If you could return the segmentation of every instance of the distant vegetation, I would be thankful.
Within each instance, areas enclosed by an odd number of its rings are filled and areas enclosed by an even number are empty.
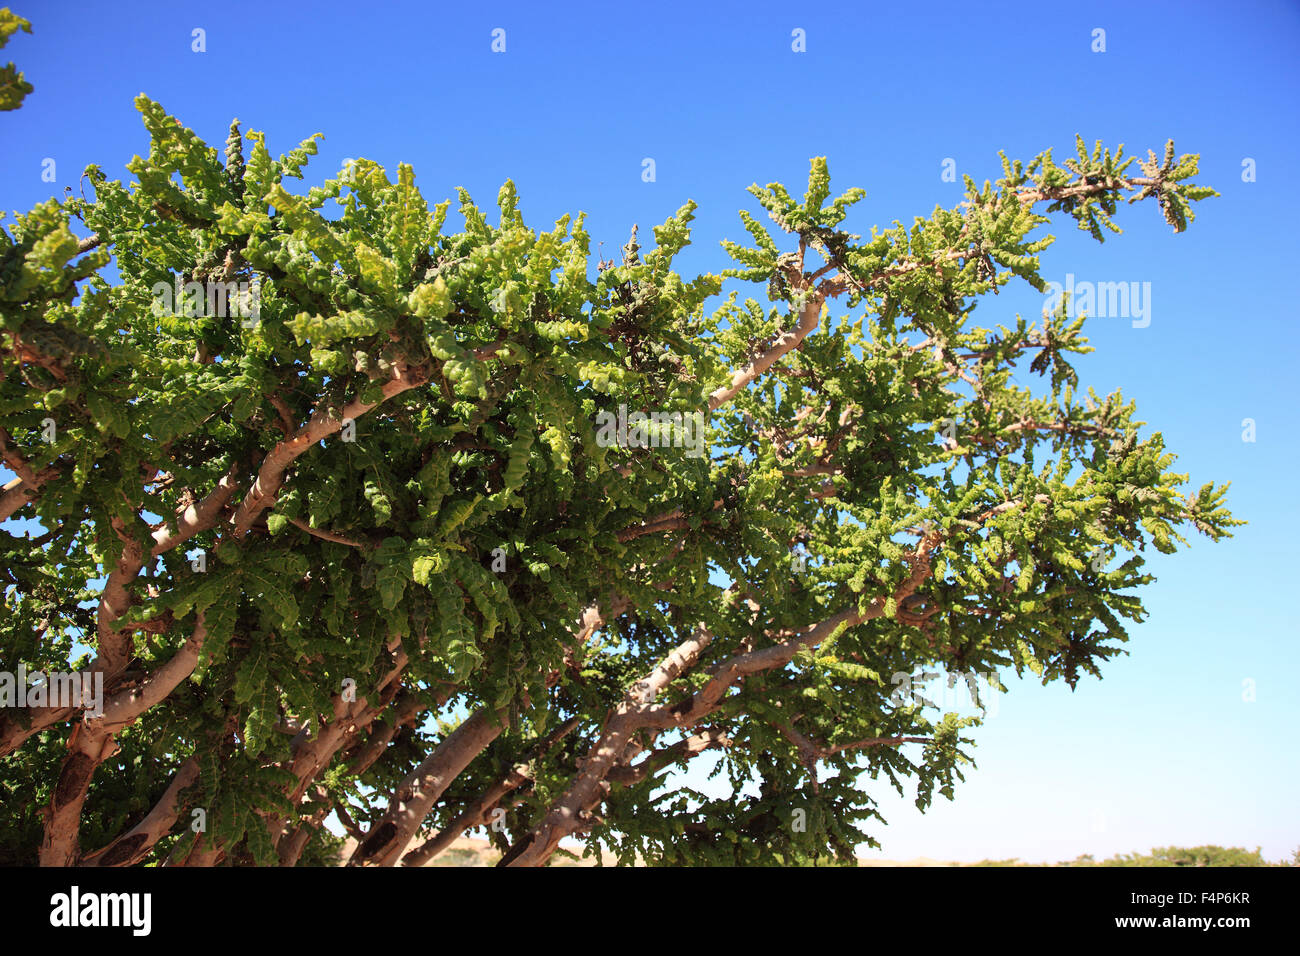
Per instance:
[[[1211,845],[1191,848],[1169,847],[1153,849],[1150,854],[1121,854],[1095,864],[1089,856],[1080,857],[1070,865],[1133,866],[1260,866],[1276,865],[1264,859],[1258,846],[1253,852],[1240,847],[1227,848]]]
[[[1260,846],[1251,851],[1241,847],[1206,845],[1192,848],[1176,847],[1156,848],[1145,854],[1139,853],[1120,854],[1101,861],[1095,860],[1092,855],[1083,855],[1072,861],[1060,862],[1056,866],[1091,866],[1158,867],[1181,866],[1300,866],[1300,848],[1287,860],[1272,862],[1263,858]],[[435,866],[470,867],[494,866],[501,853],[482,840],[467,840],[430,864]],[[1031,866],[1041,864],[1027,863],[1015,858],[984,860],[971,865],[985,867]],[[595,865],[591,859],[573,860],[563,853],[553,858],[552,865]],[[606,857],[606,865],[612,865],[613,857]]]
[[[1071,861],[1058,864],[1064,866],[1107,866],[1138,867],[1200,866],[1251,866],[1300,865],[1300,848],[1294,852],[1291,859],[1273,863],[1263,858],[1260,846],[1252,851],[1239,847],[1223,847],[1212,845],[1191,848],[1175,847],[1155,848],[1148,854],[1120,854],[1099,862],[1090,854],[1083,855]],[[1008,866],[1025,865],[1015,858],[1007,860],[985,860],[975,865],[984,866]]]

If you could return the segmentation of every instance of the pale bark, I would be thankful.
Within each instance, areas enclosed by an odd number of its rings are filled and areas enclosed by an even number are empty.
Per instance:
[[[692,638],[677,647],[646,679],[635,685],[607,722],[605,730],[574,781],[543,818],[498,864],[504,866],[541,866],[551,857],[561,840],[580,829],[584,817],[610,787],[607,779],[625,757],[636,731],[649,728],[663,730],[693,726],[719,709],[729,689],[744,676],[785,666],[802,647],[815,647],[839,630],[883,615],[887,600],[880,596],[870,601],[865,612],[849,608],[774,645],[757,650],[747,650],[709,668],[710,678],[700,690],[674,705],[652,703],[656,694],[694,665],[712,637],[701,626]],[[932,554],[945,535],[930,531],[906,558],[913,571],[892,594],[896,603],[911,595],[930,574]]]
[[[652,704],[657,694],[679,675],[693,665],[713,637],[701,626],[693,636],[669,653],[653,671],[629,690],[624,700],[607,721],[603,733],[583,762],[582,768],[567,791],[552,807],[543,820],[504,857],[499,865],[534,866],[544,864],[562,839],[579,827],[580,815],[591,801],[599,796],[605,778],[623,756],[635,731],[641,727],[640,717]]]
[[[530,764],[526,761],[515,765],[506,775],[488,787],[473,800],[460,815],[437,834],[419,847],[406,854],[402,859],[402,866],[423,866],[451,846],[459,836],[469,830],[490,824],[495,810],[504,798],[531,778]],[[577,727],[579,722],[578,718],[571,718],[541,741],[535,750],[534,757],[541,757],[557,742]]]
[[[153,672],[142,686],[117,694],[105,704],[103,715],[97,718],[87,717],[75,726],[68,743],[69,754],[63,762],[53,796],[45,814],[44,834],[39,859],[41,866],[68,866],[78,862],[80,813],[95,771],[98,766],[119,751],[113,735],[127,726],[149,707],[166,697],[193,671],[206,636],[206,627],[201,613],[190,638],[168,661]]]
[[[347,865],[393,866],[421,826],[425,818],[447,787],[503,730],[504,715],[492,713],[481,707],[446,737],[422,763],[415,768],[397,788],[383,818],[372,827],[365,842],[357,846]]]
[[[775,341],[750,362],[733,373],[729,384],[714,391],[709,397],[708,408],[712,411],[730,401],[751,383],[769,369],[778,359],[799,346],[802,342],[818,325],[824,297],[813,292],[805,301],[798,320],[794,327],[777,337]]]
[[[199,769],[196,758],[189,758],[177,771],[168,787],[150,812],[136,825],[102,849],[83,858],[79,864],[84,866],[117,867],[133,865],[142,861],[161,838],[167,835],[175,824],[182,808],[179,796],[198,779]]]

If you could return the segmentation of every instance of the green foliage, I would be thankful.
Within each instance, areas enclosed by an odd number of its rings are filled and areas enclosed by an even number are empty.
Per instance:
[[[130,162],[128,186],[88,168],[94,198],[44,202],[0,233],[0,421],[6,446],[41,480],[15,513],[36,537],[7,524],[0,538],[3,667],[44,667],[102,652],[106,638],[126,634],[132,669],[111,675],[110,694],[171,659],[202,619],[208,634],[195,672],[118,736],[124,757],[98,767],[82,823],[85,846],[104,844],[147,813],[185,759],[201,763],[184,805],[209,808],[210,837],[231,863],[273,862],[280,823],[314,829],[302,861],[332,860],[338,843],[317,825],[336,803],[364,827],[380,819],[391,791],[467,713],[504,713],[500,734],[453,782],[426,822],[436,830],[520,760],[530,769],[493,839],[516,843],[572,784],[611,713],[637,683],[701,625],[713,636],[699,663],[663,693],[670,703],[701,689],[711,668],[852,608],[865,619],[736,684],[701,725],[637,736],[656,772],[614,783],[582,833],[627,861],[737,863],[848,863],[878,815],[862,784],[882,778],[925,808],[961,781],[976,720],[896,697],[891,676],[935,667],[983,675],[1005,667],[1072,684],[1119,652],[1128,621],[1143,620],[1144,549],[1175,550],[1188,526],[1214,539],[1231,533],[1223,485],[1188,494],[1159,433],[1145,433],[1123,395],[1083,394],[1070,358],[1090,352],[1081,320],[1058,313],[985,329],[971,321],[976,298],[1019,278],[1040,290],[1037,200],[1100,238],[1125,188],[1153,197],[1179,231],[1209,190],[1189,184],[1196,157],[1145,164],[1141,184],[1125,180],[1128,161],[1097,149],[1057,168],[1048,152],[981,189],[968,180],[965,206],[861,237],[840,229],[861,188],[832,197],[827,161],[814,158],[802,204],[777,183],[750,189],[781,233],[740,214],[754,248],[725,241],[738,277],[767,287],[768,302],[730,294],[707,314],[725,276],[679,277],[671,262],[689,242],[694,202],[654,229],[655,247],[643,253],[634,233],[618,262],[592,262],[583,216],[559,218],[548,232],[526,227],[513,183],[501,187],[496,224],[460,189],[461,231],[447,225],[450,200],[429,208],[405,164],[393,179],[370,159],[301,189],[317,136],[275,159],[263,134],[233,126],[221,152],[141,96],[150,149]],[[759,352],[794,327],[811,300],[821,327],[705,418],[706,455],[683,446],[614,448],[600,438],[600,417],[644,409],[690,417]],[[28,860],[40,842],[39,814],[67,745],[66,725],[33,733],[3,764],[5,859]],[[164,549],[127,588],[131,606],[120,619],[95,619],[103,579],[134,546],[149,547],[226,479],[237,491],[181,548]],[[671,747],[704,728],[726,735],[715,773],[752,795],[720,801],[666,783],[661,771],[690,759]],[[158,309],[154,289],[177,281],[258,286],[257,316]],[[339,718],[351,729],[303,788],[294,756]],[[151,850],[150,861],[185,857],[200,841],[182,827]],[[585,644],[573,639],[581,613],[621,605]],[[1029,355],[1042,393],[1009,383],[1011,366]],[[336,718],[350,681],[370,716]],[[574,731],[537,753],[540,738],[570,719]],[[370,740],[384,743],[378,763],[356,762]],[[96,235],[83,252],[73,219]],[[841,294],[856,315],[831,315]],[[935,543],[922,563],[918,537]]]
[[[24,75],[11,62],[0,69],[0,111],[11,111],[19,108],[27,94],[33,92],[33,86],[24,79]],[[6,45],[11,35],[20,30],[29,34],[32,32],[30,22],[14,14],[7,8],[0,8],[0,50]]]

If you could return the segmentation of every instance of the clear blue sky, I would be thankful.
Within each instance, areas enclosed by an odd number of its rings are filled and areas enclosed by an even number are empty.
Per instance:
[[[36,32],[12,38],[0,61],[13,59],[37,88],[20,111],[0,115],[0,208],[19,211],[76,183],[88,162],[126,179],[123,164],[148,143],[131,98],[144,91],[216,146],[236,116],[280,154],[316,131],[326,135],[308,181],[337,170],[345,156],[410,162],[430,203],[463,186],[488,205],[505,178],[516,180],[528,224],[543,229],[564,212],[587,211],[589,229],[609,254],[638,222],[644,236],[690,197],[700,203],[693,245],[677,261],[684,273],[723,268],[720,238],[744,239],[736,209],[758,210],[743,188],[776,179],[802,191],[810,156],[828,155],[836,193],[854,184],[868,191],[847,224],[858,233],[959,201],[961,187],[939,177],[946,157],[979,181],[998,176],[997,150],[1026,159],[1050,145],[1065,159],[1077,134],[1142,153],[1166,141],[1202,155],[1202,179],[1223,194],[1200,204],[1191,230],[1175,237],[1150,204],[1121,210],[1125,233],[1099,246],[1064,222],[1043,264],[1051,280],[1151,282],[1151,325],[1097,318],[1088,327],[1097,352],[1080,360],[1081,381],[1104,393],[1121,385],[1197,482],[1232,480],[1231,507],[1251,524],[1217,547],[1200,538],[1175,558],[1151,558],[1150,622],[1133,629],[1130,654],[1076,690],[1015,683],[979,735],[975,769],[953,804],[942,802],[924,816],[882,790],[884,856],[1052,860],[1178,844],[1260,845],[1274,859],[1300,846],[1296,681],[1300,666],[1291,545],[1297,525],[1295,426],[1297,319],[1295,295],[1300,168],[1300,5],[1280,2],[1118,4],[827,3],[809,11],[784,4],[115,3],[96,13],[89,4],[14,1]],[[980,305],[984,325],[1038,315],[1042,298],[1024,288]],[[492,29],[506,30],[506,53],[490,51]],[[206,29],[206,53],[191,52],[193,28]],[[806,30],[807,53],[791,52],[793,29]],[[40,180],[45,158],[57,161],[57,183]],[[1255,159],[1257,182],[1242,182],[1242,159]],[[1242,419],[1255,419],[1258,440],[1242,442]],[[1093,29],[1106,30],[1106,52],[1091,52]],[[657,181],[642,182],[642,159],[655,159]],[[1256,681],[1256,701],[1242,701],[1244,680]]]

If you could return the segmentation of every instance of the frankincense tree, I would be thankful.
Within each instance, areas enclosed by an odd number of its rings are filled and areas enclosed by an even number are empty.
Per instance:
[[[937,666],[968,675],[1007,669],[1071,683],[1113,655],[1142,611],[1144,548],[1172,552],[1190,528],[1217,539],[1235,525],[1214,485],[1189,490],[1157,432],[1141,438],[1132,403],[1079,391],[1070,356],[1091,351],[1065,300],[1038,320],[978,327],[971,316],[980,297],[1018,279],[1042,291],[1039,228],[1058,212],[1101,239],[1121,201],[1154,200],[1176,232],[1191,220],[1198,158],[1166,150],[1143,161],[1083,145],[1061,166],[1046,152],[981,187],[969,179],[960,206],[860,237],[841,228],[860,188],[831,199],[826,160],[814,159],[802,201],[777,184],[749,189],[778,230],[741,211],[751,244],[723,243],[739,268],[684,280],[672,264],[689,239],[693,202],[653,231],[653,249],[629,240],[617,261],[593,261],[582,215],[540,233],[526,226],[511,182],[501,188],[493,223],[461,189],[454,230],[448,200],[429,209],[406,164],[395,175],[364,159],[313,188],[290,189],[315,151],[315,137],[276,159],[261,134],[232,127],[223,153],[141,96],[151,149],[128,164],[128,186],[88,167],[80,197],[42,203],[0,232],[0,453],[13,476],[0,495],[0,665],[49,677],[14,686],[0,717],[0,844],[5,862],[92,865],[294,864],[338,859],[340,827],[352,835],[351,865],[421,864],[484,824],[507,865],[544,865],[569,837],[657,864],[844,861],[871,836],[871,779],[952,797],[978,717],[942,713],[900,690],[897,678]],[[669,776],[707,751],[738,796],[715,800]],[[719,297],[730,278],[758,283],[757,298]],[[1019,361],[1041,377],[1037,393],[1009,380]],[[63,694],[62,670],[103,694]]]

